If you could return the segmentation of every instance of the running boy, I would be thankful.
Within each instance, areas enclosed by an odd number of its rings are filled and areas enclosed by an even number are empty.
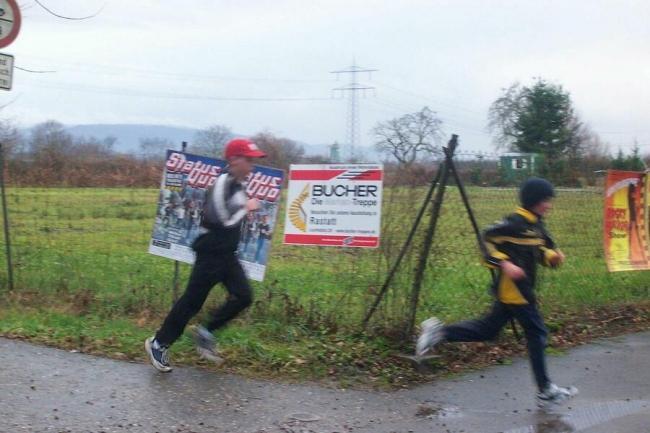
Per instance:
[[[246,276],[239,262],[236,254],[241,232],[241,224],[247,213],[259,209],[259,202],[254,199],[247,199],[245,182],[253,167],[253,159],[267,156],[252,141],[239,138],[229,141],[225,147],[225,158],[228,163],[228,169],[217,178],[215,184],[206,192],[200,236],[194,241],[192,247],[196,253],[196,258],[188,284],[185,292],[172,308],[156,335],[145,340],[145,348],[153,366],[161,372],[171,372],[168,355],[168,348],[179,338],[190,319],[199,312],[213,286],[219,283],[223,283],[229,294],[227,301],[213,312],[207,324],[196,329],[195,338],[198,352],[205,358],[217,362],[223,362],[216,352],[216,344],[212,332],[224,326],[252,303],[252,291]]]
[[[534,289],[537,263],[555,268],[562,264],[565,257],[555,244],[544,226],[542,219],[552,209],[552,199],[555,195],[552,184],[546,180],[538,178],[530,178],[521,185],[520,192],[521,207],[501,222],[487,229],[483,235],[488,254],[486,261],[488,266],[497,269],[498,275],[493,287],[496,298],[489,313],[483,318],[445,326],[437,319],[433,317],[422,322],[420,335],[417,342],[416,355],[421,356],[441,341],[456,342],[484,341],[495,339],[505,324],[514,317],[525,331],[529,357],[538,391],[537,398],[540,405],[548,403],[559,403],[577,394],[577,389],[560,387],[552,383],[548,376],[544,353],[546,345],[547,331],[538,308]]]

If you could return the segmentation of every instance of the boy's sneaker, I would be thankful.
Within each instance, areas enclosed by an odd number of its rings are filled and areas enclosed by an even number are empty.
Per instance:
[[[161,346],[155,338],[156,337],[151,337],[146,339],[145,344],[145,349],[148,355],[149,355],[150,361],[154,368],[162,372],[170,372],[172,369],[169,363],[168,352],[168,347],[164,346]]]
[[[418,338],[416,346],[416,351],[415,355],[419,357],[424,355],[437,344],[443,340],[443,324],[439,319],[432,317],[421,323],[421,332]]]
[[[560,387],[556,385],[551,383],[544,391],[537,393],[537,401],[539,407],[543,407],[547,406],[551,404],[560,404],[573,397],[578,394],[578,389],[572,386],[568,387]]]
[[[202,326],[197,326],[193,333],[197,351],[201,357],[219,365],[223,363],[224,359],[220,357],[217,351],[216,339],[212,333]]]

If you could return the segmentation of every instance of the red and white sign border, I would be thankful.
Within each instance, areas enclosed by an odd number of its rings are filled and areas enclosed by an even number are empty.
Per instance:
[[[8,47],[16,38],[20,30],[21,24],[21,16],[20,9],[16,1],[17,0],[5,0],[11,9],[13,13],[13,24],[10,32],[5,36],[0,38],[0,48]]]
[[[355,169],[356,164],[346,165],[329,164],[333,168],[323,169],[302,169],[308,165],[298,165],[298,169],[291,168],[289,180],[306,181],[329,181],[337,179],[351,181],[383,181],[383,167],[378,164],[359,164],[362,166],[366,165],[378,167],[369,169],[365,168],[361,169]],[[380,235],[373,236],[340,235],[304,233],[300,234],[292,233],[285,233],[283,239],[283,243],[289,245],[318,246],[350,247],[373,248],[379,247],[380,243]]]

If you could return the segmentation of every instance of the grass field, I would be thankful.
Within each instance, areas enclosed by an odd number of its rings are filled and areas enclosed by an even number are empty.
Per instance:
[[[0,333],[120,358],[142,358],[141,342],[154,331],[172,302],[173,261],[147,254],[158,192],[152,189],[45,189],[19,188],[8,190],[17,290],[1,297]],[[374,250],[282,246],[283,212],[275,232],[266,281],[255,285],[256,302],[247,314],[219,336],[230,370],[257,375],[368,380],[399,383],[410,378],[403,365],[388,361],[393,353],[411,346],[409,341],[395,341],[395,330],[402,330],[413,271],[422,236],[418,237],[372,325],[371,335],[359,335],[359,324],[407,233],[426,190],[422,189],[391,188],[385,190],[381,248]],[[540,287],[543,309],[548,316],[579,317],[582,311],[646,302],[650,297],[650,274],[644,272],[611,274],[606,271],[602,248],[602,194],[591,191],[561,191],[547,225],[569,258],[562,270],[542,272]],[[429,258],[417,320],[435,314],[450,322],[480,313],[489,305],[488,273],[479,263],[475,239],[455,188],[449,187],[433,250]],[[470,197],[480,225],[487,225],[513,209],[517,201],[514,190],[470,188]],[[174,362],[197,362],[186,338],[173,351]],[[208,303],[216,304],[223,299],[223,290],[216,289]],[[190,266],[181,265],[181,283],[186,281]],[[5,267],[0,272],[3,291],[7,291]]]

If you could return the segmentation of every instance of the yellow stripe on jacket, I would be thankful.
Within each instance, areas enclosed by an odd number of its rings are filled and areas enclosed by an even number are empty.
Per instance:
[[[515,282],[510,278],[502,274],[499,282],[498,293],[498,297],[501,302],[505,304],[518,305],[524,305],[529,303],[523,296],[519,290]]]

